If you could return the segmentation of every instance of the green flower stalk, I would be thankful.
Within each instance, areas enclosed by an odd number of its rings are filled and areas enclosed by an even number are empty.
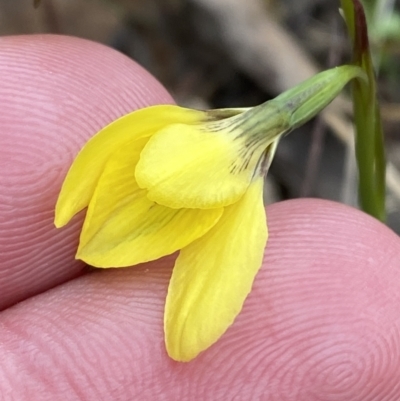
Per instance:
[[[376,81],[369,44],[366,19],[361,2],[357,0],[341,0],[341,5],[349,33],[353,43],[353,63],[361,68],[366,74],[367,80],[353,80],[352,85],[353,106],[354,112],[356,157],[359,171],[359,201],[362,209],[383,222],[386,218],[385,204],[386,184],[385,179],[386,165],[382,125],[376,91]]]

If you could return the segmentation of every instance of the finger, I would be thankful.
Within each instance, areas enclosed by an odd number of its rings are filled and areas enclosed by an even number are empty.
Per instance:
[[[2,80],[0,87],[0,186],[0,309],[53,286],[79,274],[83,265],[73,259],[77,244],[80,219],[76,219],[65,230],[55,230],[53,223],[55,202],[63,179],[72,160],[87,139],[102,127],[118,117],[132,110],[155,103],[171,103],[171,98],[161,86],[151,76],[135,63],[112,49],[92,42],[68,37],[46,35],[34,36],[4,37],[0,39],[0,73]]]
[[[363,401],[399,400],[400,342],[400,268],[399,264],[400,242],[396,235],[383,225],[362,213],[336,203],[314,200],[281,202],[268,208],[271,235],[263,267],[256,279],[253,290],[237,320],[220,341],[187,365],[169,360],[164,349],[162,329],[163,305],[172,262],[164,260],[136,268],[100,271],[80,278],[16,306],[2,313],[2,372],[0,384],[12,389],[17,401],[29,400],[34,392],[38,399],[65,400],[152,400],[161,398],[167,400],[191,399],[196,400],[233,399]]]

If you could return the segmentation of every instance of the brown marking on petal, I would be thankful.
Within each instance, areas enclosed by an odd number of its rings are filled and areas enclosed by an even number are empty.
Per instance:
[[[211,109],[213,110],[209,110],[205,111],[207,117],[207,121],[217,121],[232,117],[240,114],[243,113],[243,109]]]

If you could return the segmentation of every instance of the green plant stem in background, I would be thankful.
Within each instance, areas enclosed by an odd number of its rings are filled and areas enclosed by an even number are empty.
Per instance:
[[[368,77],[368,81],[360,80],[354,80],[352,84],[353,105],[356,136],[356,156],[359,173],[359,200],[361,208],[366,212],[382,221],[386,220],[385,203],[385,196],[386,192],[385,177],[386,166],[382,126],[376,92],[376,82],[369,45],[366,19],[362,5],[359,0],[341,0],[341,5],[350,36],[353,43],[353,63],[363,69]]]

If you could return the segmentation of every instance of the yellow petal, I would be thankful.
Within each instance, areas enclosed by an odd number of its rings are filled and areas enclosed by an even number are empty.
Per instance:
[[[57,202],[55,216],[55,226],[60,227],[66,224],[78,212],[87,206],[92,196],[99,177],[103,170],[104,166],[110,155],[127,142],[144,137],[148,137],[169,124],[180,123],[190,124],[198,122],[205,118],[205,113],[172,105],[162,105],[145,108],[125,115],[104,128],[87,142],[74,161],[65,179]]]
[[[140,187],[145,188],[149,191],[148,196],[151,200],[172,208],[201,208],[205,209],[229,205],[235,202],[243,195],[253,178],[255,168],[259,162],[265,147],[254,147],[245,145],[246,138],[240,130],[235,131],[229,127],[232,120],[228,119],[217,123],[190,126],[179,124],[171,125],[162,130],[150,139],[143,151],[136,169],[136,178]]]
[[[139,154],[147,140],[142,139],[132,143],[128,143],[109,158],[89,206],[85,222],[82,231],[77,257],[94,266],[101,267],[124,267],[151,260],[170,254],[184,247],[207,232],[212,226],[216,224],[223,212],[223,208],[206,210],[194,209],[172,209],[158,205],[148,199],[146,195],[146,191],[138,187],[134,175],[134,168],[139,158]]]
[[[219,222],[204,236],[182,250],[174,268],[167,296],[164,325],[168,355],[178,361],[189,361],[211,345],[223,334],[241,310],[244,301],[251,289],[254,278],[261,265],[267,237],[267,230],[262,197],[263,182],[261,178],[252,184],[239,202],[226,208]]]

